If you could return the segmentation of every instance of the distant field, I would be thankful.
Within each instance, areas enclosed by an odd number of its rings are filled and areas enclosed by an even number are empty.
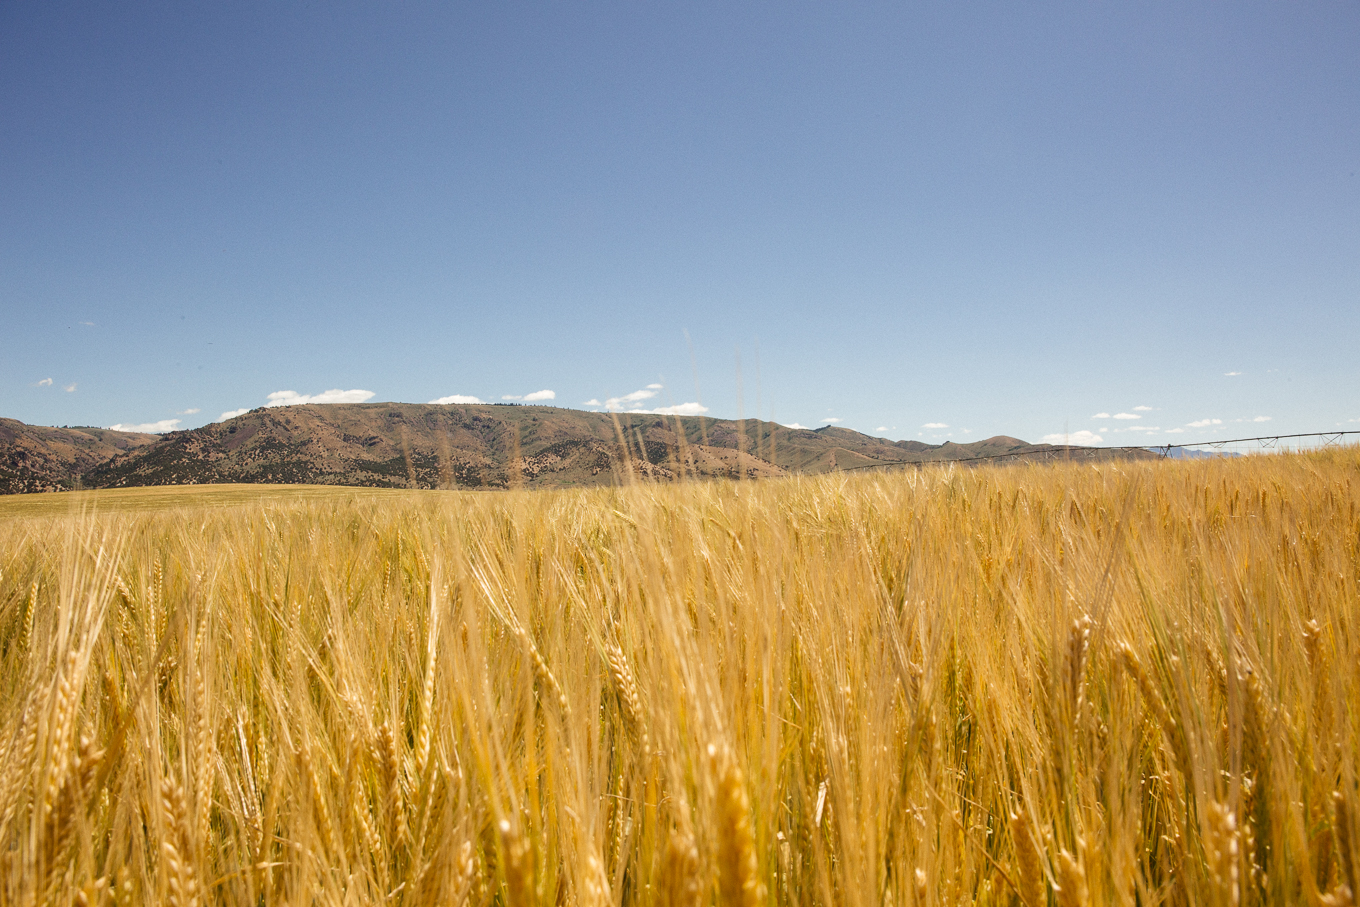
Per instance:
[[[516,492],[410,492],[310,486],[208,486],[0,498],[0,905],[55,904],[856,905],[1353,904],[1360,839],[1360,450],[1206,461],[926,469],[912,473]]]
[[[11,517],[74,515],[82,512],[99,513],[119,513],[162,510],[170,508],[235,506],[244,504],[321,502],[379,500],[416,500],[426,497],[436,498],[452,492],[372,489],[327,485],[216,484],[212,485],[182,485],[10,495],[0,495],[0,519]]]

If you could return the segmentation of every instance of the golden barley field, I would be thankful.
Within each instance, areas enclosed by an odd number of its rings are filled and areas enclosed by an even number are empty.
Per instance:
[[[1352,905],[1360,856],[1360,449],[1306,454],[1205,461],[1007,467],[575,491],[498,493],[211,490],[58,496],[0,502],[0,905],[741,905]]]

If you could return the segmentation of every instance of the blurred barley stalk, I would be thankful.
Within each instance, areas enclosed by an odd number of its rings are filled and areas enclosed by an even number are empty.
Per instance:
[[[557,492],[327,501],[6,520],[0,533],[0,904],[805,905],[1353,905],[1360,859],[1356,754],[1360,749],[1360,452],[1351,450],[1231,461],[1008,468]]]

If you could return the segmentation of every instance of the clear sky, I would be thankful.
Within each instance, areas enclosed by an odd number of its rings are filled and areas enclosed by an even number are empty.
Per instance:
[[[1360,3],[515,3],[77,3],[6,0],[0,21],[0,414],[39,424],[200,426],[238,409],[313,397],[421,402],[459,396],[491,401],[532,395],[574,408],[677,406],[805,425],[838,424],[894,438],[973,440],[1002,433],[1033,440],[1060,433],[1112,445],[1360,427]]]

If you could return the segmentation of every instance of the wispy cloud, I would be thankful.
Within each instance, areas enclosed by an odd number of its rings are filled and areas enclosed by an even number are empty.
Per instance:
[[[829,417],[819,420],[819,421],[830,424],[841,423],[842,419],[838,417]]]
[[[1051,434],[1045,436],[1041,439],[1043,443],[1058,445],[1092,445],[1102,443],[1104,438],[1088,430],[1081,430],[1075,432]]]
[[[1258,415],[1251,420],[1258,423],[1272,421],[1272,416]]]
[[[1183,428],[1170,428],[1172,429],[1167,429],[1165,433],[1174,434],[1184,433],[1185,429]]]
[[[1100,419],[1105,419],[1110,418],[1110,414],[1106,412],[1101,412],[1096,414],[1091,418]]]
[[[651,384],[643,388],[621,396],[606,399],[603,405],[612,410],[622,410],[627,408],[631,405],[655,397],[664,386],[657,384]]]
[[[1214,425],[1222,425],[1222,419],[1210,418],[1205,419],[1199,420],[1187,423],[1188,427],[1195,428],[1202,428]]]
[[[115,424],[108,427],[113,430],[128,432],[153,433],[162,433],[174,431],[180,423],[180,419],[168,419],[150,423],[132,424]]]
[[[348,390],[332,389],[313,395],[303,395],[291,390],[276,391],[268,394],[266,406],[271,407],[308,404],[362,403],[375,396],[374,392],[358,389]]]
[[[1241,371],[1231,371],[1223,374],[1230,377],[1235,376],[1239,376],[1243,374]]]
[[[226,421],[249,412],[248,407],[225,412],[223,412],[218,420],[219,422]]]
[[[708,408],[696,402],[689,402],[676,405],[651,409],[638,409],[628,410],[629,413],[686,416],[698,416],[708,412]]]
[[[1123,430],[1134,432],[1156,433],[1161,431],[1160,427],[1150,426],[1143,426],[1131,426]]]
[[[52,386],[53,382],[52,378],[48,377],[40,380],[31,386],[38,387],[43,387]]]
[[[876,432],[886,432],[890,430],[887,426],[880,426],[875,429]]]
[[[199,413],[202,410],[199,408],[190,408],[185,410],[177,412],[177,415],[191,415]]]
[[[469,405],[470,404],[481,404],[485,402],[474,396],[454,394],[429,401],[430,404],[438,405],[459,404]]]
[[[80,321],[79,324],[83,326],[95,326],[95,323],[91,321]]]
[[[1140,405],[1133,408],[1135,412],[1146,412],[1154,410],[1152,407],[1144,405]]]
[[[77,389],[77,383],[72,383],[63,387],[63,390],[68,393],[74,393]]]
[[[607,398],[603,403],[593,398],[582,405],[598,407],[602,406],[614,412],[624,412],[632,414],[644,414],[686,416],[698,416],[707,413],[709,409],[697,402],[686,402],[669,406],[645,408],[634,405],[655,397],[665,387],[658,383],[653,383],[633,392],[616,397]],[[535,395],[527,395],[526,400],[535,399]],[[539,393],[552,393],[545,391]]]
[[[1139,414],[1124,412],[1114,414],[1113,418],[1117,420],[1134,420],[1143,418]]]
[[[922,427],[928,429],[940,429],[949,428],[948,424],[940,422],[933,422],[929,423],[925,423]]]

